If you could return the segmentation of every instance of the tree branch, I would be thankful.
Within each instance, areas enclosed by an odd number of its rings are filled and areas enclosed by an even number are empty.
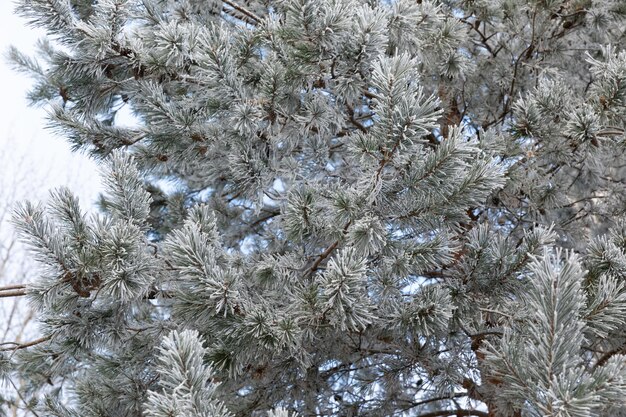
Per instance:
[[[241,13],[254,21],[254,22],[259,23],[263,20],[262,19],[252,12],[241,6],[229,0],[223,0],[223,4],[224,3],[231,7],[235,10]]]
[[[433,402],[449,400],[456,398],[461,398],[468,397],[468,393],[456,393],[451,396],[449,395],[431,398],[417,402],[415,402],[411,403],[410,407],[406,408],[404,411],[408,410],[415,407]]]
[[[340,241],[337,240],[329,246],[326,250],[319,255],[311,266],[307,270],[303,276],[305,278],[313,274],[318,268],[322,261],[328,257],[334,250],[339,245]],[[343,233],[346,233],[352,221],[348,221],[343,229]]]
[[[346,104],[347,110],[348,108],[348,113],[350,118],[350,122],[362,132],[364,133],[368,133],[368,129],[360,122],[355,118],[355,113],[353,107],[348,104]]]
[[[45,342],[51,339],[51,336],[45,336],[40,338],[26,343],[20,344],[16,342],[9,342],[1,343],[0,345],[3,345],[10,344],[15,346],[11,347],[0,348],[0,351],[11,351],[23,349],[37,345]]]
[[[626,345],[622,346],[605,353],[602,355],[592,368],[592,371],[594,371],[599,367],[604,366],[609,359],[614,355],[626,353]]]
[[[5,291],[4,292],[0,291],[0,298],[14,297],[27,295],[26,294],[26,290],[24,288],[23,290]]]
[[[498,33],[496,31],[491,35],[487,37],[484,33],[480,31],[479,26],[481,22],[478,19],[475,23],[469,22],[466,18],[461,18],[460,21],[466,24],[481,37],[481,42],[476,44],[480,46],[484,46],[487,51],[493,56],[491,57],[496,57],[497,53],[495,53],[492,47],[488,43],[489,39]]]
[[[8,380],[15,390],[18,396],[22,401],[27,409],[36,417],[40,417],[38,413],[33,409],[31,403],[27,401],[26,400],[22,395],[20,391],[11,378],[8,378]]]
[[[429,412],[422,414],[418,414],[418,417],[450,417],[448,416],[461,417],[473,416],[480,417],[489,417],[489,413],[476,410],[459,409],[455,410],[441,410]]]
[[[248,225],[251,229],[262,223],[277,216],[281,214],[281,212],[279,211],[272,211],[265,215],[266,216],[261,216]]]
[[[25,285],[19,284],[13,284],[15,285],[10,285],[2,287],[0,287],[0,292],[10,290],[26,289]]]

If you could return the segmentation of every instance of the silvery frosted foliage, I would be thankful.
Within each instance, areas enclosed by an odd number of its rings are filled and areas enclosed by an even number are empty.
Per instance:
[[[27,202],[16,209],[16,224],[43,268],[26,292],[37,310],[43,336],[36,344],[1,344],[4,379],[23,381],[14,397],[2,400],[31,414],[62,416],[169,416],[173,415],[300,416],[614,416],[624,407],[626,334],[626,174],[624,164],[626,109],[625,7],[622,1],[404,0],[20,0],[17,12],[50,35],[39,43],[37,58],[9,50],[13,64],[37,79],[29,99],[48,108],[50,126],[74,146],[106,164],[100,215],[87,218],[69,190],[55,190],[46,208]]]
[[[488,343],[484,353],[486,369],[483,373],[502,394],[493,407],[502,415],[513,415],[516,411],[531,416],[558,415],[581,416],[597,415],[610,404],[621,401],[626,384],[624,376],[625,358],[619,354],[592,364],[585,360],[585,332],[591,332],[592,320],[599,314],[607,315],[603,321],[619,320],[624,318],[624,299],[618,300],[605,300],[606,305],[621,304],[621,309],[610,310],[607,306],[593,305],[590,310],[585,310],[585,295],[582,289],[584,277],[579,260],[572,254],[565,254],[564,259],[559,261],[561,253],[546,253],[542,259],[534,259],[529,269],[527,298],[521,303],[521,308],[528,310],[524,313],[525,321],[511,321],[504,326],[503,334],[498,347]]]
[[[160,416],[164,415],[173,416],[206,417],[227,417],[232,416],[218,400],[214,399],[216,384],[211,381],[213,376],[210,368],[202,362],[205,352],[197,331],[186,330],[179,333],[175,331],[164,338],[163,343],[159,350],[157,370],[160,375],[160,383],[164,392],[149,391],[146,409],[146,416]]]

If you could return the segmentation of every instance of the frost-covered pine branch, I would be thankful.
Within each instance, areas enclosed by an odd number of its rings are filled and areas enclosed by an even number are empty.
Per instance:
[[[12,64],[36,80],[29,99],[48,108],[51,129],[104,164],[101,213],[88,218],[69,189],[55,190],[46,204],[26,202],[16,208],[16,224],[42,270],[28,287],[18,289],[35,305],[44,341],[0,357],[1,373],[25,381],[11,404],[26,400],[33,411],[57,416],[226,415],[244,416],[329,415],[614,416],[624,407],[623,355],[626,350],[626,227],[626,172],[623,167],[626,121],[626,63],[623,34],[626,9],[617,1],[439,1],[283,0],[277,1],[23,0],[17,12],[50,35],[33,58],[11,49]]]

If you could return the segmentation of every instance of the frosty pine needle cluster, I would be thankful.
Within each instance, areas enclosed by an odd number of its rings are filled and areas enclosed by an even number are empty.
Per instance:
[[[30,299],[41,325],[41,340],[0,348],[0,376],[15,388],[2,410],[21,409],[25,415],[68,417],[269,416],[619,416],[626,397],[626,172],[624,166],[626,107],[626,7],[622,1],[600,0],[368,0],[20,0],[17,13],[48,32],[35,58],[10,50],[13,65],[36,79],[28,98],[49,110],[49,126],[76,148],[102,161],[105,190],[97,216],[85,216],[70,190],[55,190],[46,206],[24,203],[16,209],[15,223],[41,266],[41,273],[21,293]],[[119,113],[133,113],[137,123],[121,125]]]

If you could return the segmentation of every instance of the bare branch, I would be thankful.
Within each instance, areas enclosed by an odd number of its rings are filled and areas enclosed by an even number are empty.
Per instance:
[[[0,292],[5,291],[12,290],[25,289],[26,287],[25,285],[19,284],[13,284],[15,285],[11,285],[0,287]]]
[[[23,296],[27,294],[26,290],[16,290],[12,291],[0,292],[0,298],[14,297]]]
[[[262,19],[252,12],[245,8],[229,0],[223,0],[223,2],[237,11],[241,13],[254,21],[254,22],[259,23],[263,20]]]
[[[14,346],[8,347],[0,348],[0,351],[11,351],[23,349],[37,345],[43,343],[47,341],[52,337],[49,336],[45,336],[40,338],[26,343],[10,342],[0,343],[0,345],[5,345],[9,344]]]
[[[419,417],[465,417],[469,416],[484,417],[489,417],[489,413],[476,410],[458,409],[456,410],[441,410],[424,413],[419,415]]]

